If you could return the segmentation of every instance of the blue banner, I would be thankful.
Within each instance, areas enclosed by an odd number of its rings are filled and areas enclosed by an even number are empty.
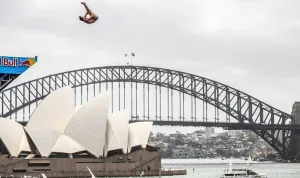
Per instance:
[[[33,58],[25,57],[14,57],[4,56],[0,56],[0,74],[21,74],[26,71],[26,70],[37,62],[37,57]]]

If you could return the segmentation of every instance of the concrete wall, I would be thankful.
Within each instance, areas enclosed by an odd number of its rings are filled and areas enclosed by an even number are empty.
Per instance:
[[[144,149],[135,151],[127,155],[115,155],[104,159],[102,158],[76,158],[72,159],[64,158],[46,158],[24,159],[0,159],[0,177],[10,177],[11,174],[15,177],[27,175],[40,175],[41,172],[46,174],[48,178],[53,177],[71,177],[90,176],[87,169],[87,165],[96,176],[130,176],[139,175],[140,171],[144,170],[148,172],[148,174],[154,175],[158,175],[161,168],[161,159],[159,155],[156,151],[151,152]],[[20,170],[27,171],[21,173],[15,172]],[[147,171],[149,166],[151,171]]]

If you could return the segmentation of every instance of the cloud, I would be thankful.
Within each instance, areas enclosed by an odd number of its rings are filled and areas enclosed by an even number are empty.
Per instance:
[[[99,17],[99,21],[91,26],[78,21],[78,15],[83,15],[85,11],[79,1],[65,0],[26,0],[24,1],[0,1],[2,9],[0,34],[1,38],[0,45],[1,55],[30,56],[39,56],[39,61],[35,68],[25,73],[17,82],[22,82],[49,74],[77,68],[106,65],[124,65],[124,53],[135,52],[137,56],[132,64],[141,65],[155,66],[185,71],[213,79],[242,90],[289,113],[293,103],[298,97],[300,86],[297,82],[300,78],[298,70],[300,54],[299,50],[300,42],[300,15],[297,8],[300,4],[298,1],[263,0],[212,0],[105,0],[101,1],[91,0],[87,1],[89,6]]]
[[[299,3],[294,1],[264,0],[265,1],[257,0],[254,1],[250,0],[244,0],[240,1],[232,0],[227,1],[217,0],[212,1],[206,0],[201,1],[197,1],[198,9],[196,17],[192,31],[199,33],[204,33],[207,35],[217,36],[231,34],[240,34],[252,36],[276,38],[281,37],[285,35],[289,35],[289,31],[294,27],[297,27],[299,18],[294,14],[298,13],[296,8]],[[196,26],[199,28],[194,28]]]

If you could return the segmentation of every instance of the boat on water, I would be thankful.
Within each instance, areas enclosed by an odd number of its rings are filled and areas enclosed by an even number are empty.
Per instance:
[[[259,174],[246,167],[242,168],[232,168],[232,163],[230,163],[229,166],[229,168],[224,171],[224,173],[221,178],[267,178],[265,174]]]

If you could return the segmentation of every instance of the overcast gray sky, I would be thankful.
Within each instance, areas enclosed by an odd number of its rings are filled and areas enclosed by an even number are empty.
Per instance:
[[[286,112],[290,112],[294,101],[300,100],[300,70],[299,50],[300,44],[300,1],[292,0],[154,0],[88,0],[87,3],[90,7],[99,17],[97,23],[91,25],[85,24],[78,20],[78,15],[84,15],[85,11],[79,0],[11,0],[9,1],[0,1],[0,20],[1,24],[0,33],[0,55],[23,56],[38,56],[39,60],[37,64],[21,76],[15,83],[19,83],[49,74],[79,68],[107,65],[124,65],[124,53],[136,52],[136,57],[133,62],[134,65],[144,65],[174,69],[188,72],[219,81],[241,90]]]

